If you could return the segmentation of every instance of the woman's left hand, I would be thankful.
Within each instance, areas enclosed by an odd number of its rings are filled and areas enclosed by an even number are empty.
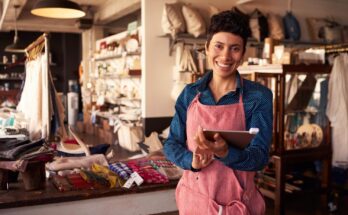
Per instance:
[[[196,141],[200,148],[204,149],[209,150],[216,156],[222,158],[226,157],[228,153],[228,146],[226,142],[221,136],[218,132],[214,136],[214,141],[210,141],[206,139],[204,135],[203,130],[201,127],[199,127],[196,135],[198,136],[197,141]]]

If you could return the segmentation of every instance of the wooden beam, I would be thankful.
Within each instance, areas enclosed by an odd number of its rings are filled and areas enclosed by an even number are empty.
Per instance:
[[[111,21],[117,20],[118,19],[122,17],[139,9],[141,5],[141,1],[139,0],[108,0],[102,5],[98,8],[98,12],[95,14],[94,21],[97,24],[105,24]]]

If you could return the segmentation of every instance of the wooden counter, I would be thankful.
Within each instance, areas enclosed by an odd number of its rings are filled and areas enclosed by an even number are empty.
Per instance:
[[[10,183],[9,190],[0,190],[0,214],[38,214],[49,213],[50,215],[57,214],[113,214],[105,208],[112,207],[114,211],[125,211],[121,213],[112,213],[115,214],[151,214],[163,212],[173,211],[177,210],[175,203],[175,196],[174,194],[177,181],[171,181],[167,184],[151,185],[143,185],[129,189],[121,188],[105,189],[70,191],[62,192],[58,191],[50,181],[46,181],[45,189],[33,191],[25,191],[22,183]],[[98,208],[93,207],[97,202]],[[134,204],[137,205],[134,209]]]

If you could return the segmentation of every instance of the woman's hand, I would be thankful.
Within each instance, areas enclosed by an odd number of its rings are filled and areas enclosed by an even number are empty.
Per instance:
[[[197,146],[195,150],[193,152],[193,157],[191,166],[195,169],[201,169],[206,167],[212,162],[213,158],[213,154],[211,151],[200,148],[201,147]],[[195,140],[197,144],[198,145],[198,138],[196,135]]]
[[[201,127],[199,127],[197,133],[198,141],[196,141],[199,147],[203,149],[211,151],[215,156],[222,158],[226,157],[228,153],[228,146],[226,142],[221,136],[218,132],[214,136],[214,141],[210,141],[206,139],[204,135],[203,130]]]

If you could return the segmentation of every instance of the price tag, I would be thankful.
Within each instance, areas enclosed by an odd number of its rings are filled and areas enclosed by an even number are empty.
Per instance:
[[[142,177],[136,172],[133,172],[131,175],[131,177],[135,182],[139,187],[144,181]]]
[[[123,186],[125,188],[129,189],[132,185],[134,182],[134,180],[131,176],[125,183]]]

